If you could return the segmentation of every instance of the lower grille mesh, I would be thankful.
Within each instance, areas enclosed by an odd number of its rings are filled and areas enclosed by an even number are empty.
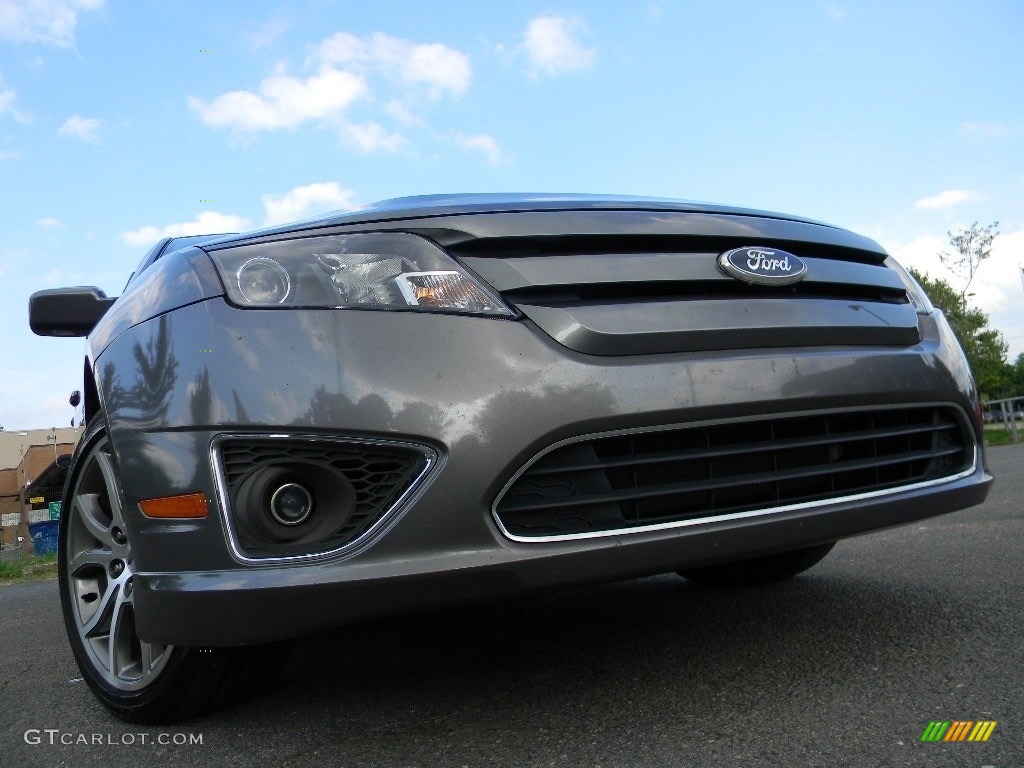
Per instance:
[[[956,409],[945,407],[911,407],[895,409],[818,414],[591,438],[562,446],[532,463],[499,500],[495,513],[507,532],[520,537],[540,537],[593,533],[662,523],[681,522],[720,515],[823,500],[888,489],[953,476],[971,467],[974,446]]]

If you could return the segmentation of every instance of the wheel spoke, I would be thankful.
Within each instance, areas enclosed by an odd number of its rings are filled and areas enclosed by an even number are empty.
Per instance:
[[[98,567],[106,571],[114,558],[113,553],[108,550],[93,549],[89,549],[79,553],[72,558],[68,565],[68,574],[73,577],[77,576],[82,569],[90,565]]]
[[[112,637],[116,616],[111,611],[115,611],[118,604],[121,590],[119,585],[112,585],[99,597],[100,603],[88,621],[82,623],[81,633],[84,638],[93,639],[108,634]]]
[[[109,548],[113,549],[114,542],[110,532],[110,526],[99,502],[99,494],[90,494],[82,493],[75,498],[74,507],[78,510],[80,519],[90,534]]]
[[[96,452],[96,461],[102,473],[107,494],[113,525],[119,527],[124,531],[125,527],[118,486],[111,456],[105,451],[101,450]]]
[[[126,632],[133,632],[134,628],[125,617],[129,607],[129,602],[124,599],[120,588],[112,610],[108,639],[109,667],[111,675],[115,677],[121,677],[126,668],[130,666],[131,637],[125,637]]]
[[[151,671],[153,663],[154,654],[153,653],[153,646],[149,643],[145,642],[141,642],[141,669],[143,680],[148,679],[151,675]]]

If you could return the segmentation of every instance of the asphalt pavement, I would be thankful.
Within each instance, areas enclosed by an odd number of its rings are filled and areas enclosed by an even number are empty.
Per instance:
[[[793,581],[755,590],[711,590],[669,575],[492,605],[372,622],[299,640],[276,693],[180,726],[155,728],[123,724],[100,708],[78,676],[60,621],[56,581],[0,587],[0,766],[318,766],[665,766],[891,766],[1024,767],[1024,446],[991,449],[988,460],[998,482],[985,506],[842,542],[818,567]],[[921,742],[931,721],[996,721],[987,742]]]

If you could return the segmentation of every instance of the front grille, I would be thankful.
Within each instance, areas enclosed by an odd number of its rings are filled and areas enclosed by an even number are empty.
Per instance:
[[[400,443],[351,441],[317,437],[269,438],[235,436],[218,441],[217,447],[229,504],[233,504],[240,487],[248,476],[260,467],[310,462],[328,466],[341,473],[350,482],[355,493],[355,504],[351,515],[339,529],[310,549],[318,552],[333,551],[354,543],[383,519],[425,474],[433,462],[434,452],[424,448]],[[262,551],[250,543],[241,540],[244,555],[256,557],[265,557],[275,553]]]
[[[974,444],[957,409],[949,407],[908,407],[892,409],[824,413],[593,437],[557,447],[530,464],[499,499],[494,512],[505,531],[516,537],[551,537],[592,534],[669,523],[681,523],[741,512],[755,511],[889,490],[957,475],[974,465]]]
[[[517,249],[502,248],[504,240],[454,248],[464,264],[487,282],[535,327],[569,349],[588,355],[611,356],[716,350],[827,346],[910,346],[922,340],[919,318],[899,274],[884,263],[884,254],[806,242],[766,241],[757,244],[787,250],[807,264],[806,276],[798,283],[783,285],[752,285],[726,274],[717,264],[721,252],[751,243],[735,239],[682,238],[672,242],[638,237],[627,243],[610,237],[603,243],[591,239],[569,238],[541,250],[542,243],[514,243]],[[653,250],[658,244],[674,249]]]
[[[805,280],[785,286],[750,285],[727,275],[716,266],[719,254],[746,241],[735,240],[713,240],[690,238],[672,243],[672,249],[652,250],[657,241],[647,237],[615,251],[613,238],[594,239],[576,238],[562,244],[562,249],[532,249],[518,241],[512,251],[501,241],[451,249],[469,266],[480,272],[509,303],[566,307],[613,302],[724,300],[764,297],[792,299],[809,298],[903,305],[909,304],[905,286],[887,266],[871,261],[878,255],[814,244],[779,243],[810,265]]]

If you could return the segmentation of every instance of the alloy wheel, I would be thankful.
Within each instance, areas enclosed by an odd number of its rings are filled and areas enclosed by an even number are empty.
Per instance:
[[[137,636],[134,607],[134,558],[123,514],[123,506],[108,440],[105,436],[96,442],[83,461],[70,497],[70,508],[64,512],[68,528],[63,555],[67,560],[64,570],[72,620],[86,655],[97,676],[110,687],[121,692],[139,691],[155,681],[171,657],[173,646],[144,642]]]

